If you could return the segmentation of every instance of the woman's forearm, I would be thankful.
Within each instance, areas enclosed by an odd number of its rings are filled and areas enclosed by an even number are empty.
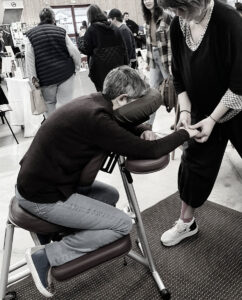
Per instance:
[[[229,109],[230,108],[226,107],[221,101],[219,103],[211,114],[210,113],[211,118],[217,122],[220,118],[224,116],[225,114]]]
[[[191,103],[186,91],[183,92],[178,95],[178,102],[180,107],[180,111],[185,110],[189,111],[190,113],[191,109]]]

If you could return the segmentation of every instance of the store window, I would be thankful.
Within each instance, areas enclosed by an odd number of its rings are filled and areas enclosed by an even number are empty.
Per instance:
[[[54,9],[56,21],[57,26],[59,26],[65,29],[67,33],[74,43],[76,44],[76,39],[77,39],[82,21],[86,20],[87,22],[87,10],[89,6],[90,5],[85,5],[81,6],[52,6],[53,11]]]

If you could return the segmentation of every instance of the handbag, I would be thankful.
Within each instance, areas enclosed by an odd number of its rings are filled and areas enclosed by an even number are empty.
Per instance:
[[[168,112],[170,112],[177,104],[177,97],[174,86],[172,77],[171,75],[164,79],[159,88],[160,94],[161,92],[162,101],[162,105],[166,106],[167,113]]]
[[[31,109],[33,115],[38,115],[42,114],[47,111],[47,107],[41,91],[40,89],[34,88],[33,88],[30,93]]]

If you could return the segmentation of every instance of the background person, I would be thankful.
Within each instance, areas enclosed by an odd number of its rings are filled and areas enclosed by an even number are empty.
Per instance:
[[[141,0],[141,4],[144,18],[146,23],[146,29],[145,27],[146,35],[147,59],[148,68],[150,71],[150,86],[158,90],[164,78],[166,78],[169,74],[169,67],[171,63],[170,34],[169,33],[171,21],[171,16],[164,12],[162,8],[157,5],[157,0]],[[156,113],[152,114],[148,123],[152,126],[155,118],[155,114]]]
[[[34,247],[26,251],[26,257],[36,285],[40,292],[47,297],[53,296],[48,290],[47,275],[51,266],[59,266],[118,239],[130,232],[132,225],[132,221],[125,213],[114,207],[118,200],[118,191],[108,185],[95,181],[96,174],[90,179],[84,186],[80,186],[80,180],[84,168],[94,157],[103,152],[114,152],[121,155],[139,159],[158,158],[168,153],[184,142],[197,134],[197,130],[187,129],[181,129],[161,139],[151,140],[157,137],[150,131],[144,131],[144,127],[125,128],[114,119],[113,111],[131,101],[145,95],[149,91],[146,83],[142,80],[137,71],[127,66],[121,66],[111,71],[107,76],[104,83],[103,93],[96,93],[76,99],[56,111],[51,117],[46,120],[37,133],[28,151],[20,162],[21,167],[18,175],[17,182],[16,196],[21,206],[31,213],[49,222],[80,230],[66,236],[60,241],[47,244],[43,248]]]
[[[117,9],[112,9],[109,13],[108,17],[114,25],[117,26],[125,42],[128,54],[129,62],[130,66],[135,69],[137,66],[136,50],[135,41],[134,37],[131,31],[127,26],[127,25],[123,23],[123,19],[121,11]]]
[[[103,83],[105,78],[109,71],[118,66],[125,65],[129,64],[128,57],[126,47],[120,32],[116,26],[107,21],[107,17],[98,5],[90,5],[87,12],[88,23],[90,24],[81,42],[79,49],[82,53],[88,55],[89,69],[89,76],[95,85],[97,91],[102,91]]]
[[[139,25],[135,22],[133,20],[129,19],[129,14],[128,12],[124,12],[123,14],[123,18],[124,22],[129,28],[133,34],[135,38],[138,34],[139,28]]]
[[[82,25],[80,27],[79,35],[77,39],[77,46],[80,52],[81,39],[82,40],[86,32],[87,28],[87,23],[84,19],[84,21],[82,21]]]
[[[185,238],[196,234],[198,230],[194,217],[194,210],[202,205],[208,198],[217,177],[228,140],[229,139],[242,158],[242,142],[240,129],[242,125],[242,55],[242,20],[238,13],[231,7],[219,1],[207,0],[188,0],[184,1],[176,0],[172,1],[164,0],[159,0],[160,5],[171,10],[177,15],[171,26],[171,41],[173,58],[172,63],[172,71],[174,78],[174,84],[177,92],[180,109],[180,118],[178,126],[182,125],[186,128],[195,128],[200,130],[194,141],[189,141],[184,149],[178,175],[178,185],[182,205],[180,217],[173,228],[164,233],[161,238],[161,242],[167,246],[175,245]]]
[[[0,52],[4,52],[5,50],[5,43],[3,37],[3,32],[4,31],[0,30]]]
[[[73,44],[64,29],[55,25],[55,16],[53,10],[50,8],[45,8],[39,13],[40,21],[39,25],[33,28],[26,33],[27,36],[25,48],[26,70],[30,82],[40,87],[47,106],[46,118],[51,115],[55,109],[71,100],[74,89],[74,73],[80,69],[81,60],[79,51]]]

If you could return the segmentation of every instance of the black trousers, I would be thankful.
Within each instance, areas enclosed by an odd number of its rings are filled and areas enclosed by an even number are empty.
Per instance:
[[[228,141],[230,140],[242,159],[242,111],[236,116],[227,122],[220,124],[216,124],[207,142],[203,143],[198,143],[194,140],[191,140],[185,144],[178,175],[178,186],[180,194],[180,198],[186,203],[194,208],[201,206],[208,198],[211,192],[218,174],[224,154]]]

